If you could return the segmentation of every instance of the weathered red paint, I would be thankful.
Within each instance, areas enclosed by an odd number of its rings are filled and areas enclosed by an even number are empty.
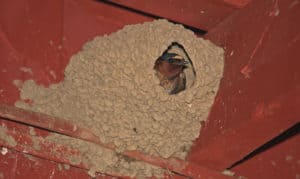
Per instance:
[[[102,143],[99,138],[95,136],[92,132],[88,130],[63,119],[56,118],[45,115],[32,112],[10,106],[4,105],[0,105],[0,117],[17,122],[20,122],[28,125],[32,125],[40,128],[45,129],[56,132],[76,138],[81,139],[92,142],[106,148],[113,150],[116,148],[112,145]],[[132,158],[165,168],[172,171],[182,174],[186,176],[190,176],[194,178],[204,177],[225,178],[232,178],[223,175],[219,172],[207,169],[198,165],[194,163],[176,159],[165,159],[157,157],[144,154],[138,151],[124,151],[122,154]],[[22,127],[20,127],[16,130],[12,129],[12,128],[8,130],[7,134],[13,137],[18,142],[18,146],[14,146],[14,149],[20,151],[46,158],[46,157],[50,158],[55,161],[62,162],[68,162],[63,155],[56,154],[51,153],[51,151],[60,151],[74,155],[80,155],[79,151],[75,151],[65,146],[58,145],[54,143],[50,143],[46,142],[43,138],[38,138],[38,143],[43,147],[41,151],[34,148],[33,143],[28,132],[22,133]],[[12,122],[2,120],[2,123],[6,126],[14,126]],[[0,140],[0,144],[4,145],[9,146],[6,142]],[[83,163],[82,165],[77,166],[87,168]],[[115,176],[118,174],[112,174]]]
[[[72,122],[62,119],[53,117],[43,114],[33,112],[7,105],[1,104],[0,105],[0,117],[14,121],[37,127],[66,135],[85,140],[90,141],[97,143],[101,143],[100,139],[88,129]],[[107,145],[108,148],[111,148],[111,145]]]
[[[251,152],[268,141],[276,137],[281,133],[299,122],[300,111],[298,110],[298,106],[300,106],[300,85],[298,88],[281,96],[276,99],[266,103],[259,103],[252,113],[250,119],[232,127],[223,130],[222,133],[217,135],[205,144],[205,147],[198,148],[194,147],[194,153],[190,153],[189,160],[210,168],[218,170],[226,169],[236,162],[242,159]]]
[[[87,174],[86,168],[86,164],[81,164],[75,167],[71,167],[71,171],[60,171],[57,165],[60,164],[71,164],[65,156],[67,154],[76,156],[80,154],[79,151],[72,149],[67,146],[63,146],[58,144],[45,141],[44,137],[49,134],[48,132],[37,128],[34,128],[37,145],[39,145],[40,149],[35,148],[31,136],[29,127],[27,126],[1,119],[0,120],[1,126],[5,126],[7,130],[7,135],[13,137],[18,144],[12,148],[6,141],[0,139],[0,146],[9,148],[8,153],[13,152],[12,158],[17,161],[9,161],[13,163],[8,163],[5,155],[0,158],[0,164],[1,170],[7,178],[21,178],[35,176],[34,178],[44,178],[44,176],[54,177],[61,178],[66,175],[70,178],[82,178],[90,178]],[[31,164],[34,160],[34,165],[31,170]],[[51,151],[61,151],[61,153],[56,153]],[[10,167],[10,170],[5,170],[6,167]],[[47,167],[49,171],[44,171]],[[112,177],[106,176],[107,179]],[[42,172],[44,173],[38,173],[38,171]],[[115,176],[119,175],[114,174]],[[12,157],[8,157],[9,159]]]
[[[245,6],[253,0],[222,0],[225,2],[231,5],[241,8]]]
[[[225,71],[215,103],[212,108],[208,121],[205,125],[198,140],[194,143],[194,147],[189,156],[189,160],[217,169],[226,168],[228,167],[262,144],[268,141],[299,121],[300,117],[298,107],[300,103],[300,72],[299,68],[300,64],[299,60],[300,56],[299,48],[300,44],[300,24],[297,23],[300,16],[300,5],[292,1],[254,1],[246,7],[233,15],[221,23],[207,34],[206,38],[225,48]]]
[[[12,81],[17,79],[23,81],[30,79],[34,80],[39,84],[48,85],[63,80],[65,67],[69,61],[71,56],[79,51],[84,43],[97,35],[101,35],[108,34],[117,30],[128,24],[133,24],[153,20],[151,18],[125,11],[121,9],[93,1],[79,0],[50,0],[46,1],[32,0],[25,0],[21,1],[13,0],[1,0],[0,3],[0,81],[0,103],[13,104],[19,97],[19,91]],[[23,67],[30,68],[32,72],[25,72],[20,69]]]
[[[208,31],[206,38],[225,48],[226,59],[224,77],[210,114],[209,119],[202,130],[200,138],[196,141],[188,161],[183,164],[188,166],[181,172],[197,178],[200,173],[206,177],[221,177],[217,171],[228,167],[265,142],[299,121],[299,94],[300,75],[299,66],[300,26],[298,22],[300,15],[300,4],[297,0],[285,1],[274,0],[258,1],[243,0],[187,1],[183,2],[175,0],[173,5],[166,1],[158,4],[153,1],[139,1],[131,5],[134,1],[113,0],[119,3],[126,3],[132,7],[136,6],[140,10],[152,13]],[[84,42],[96,35],[101,35],[115,31],[127,24],[131,24],[153,20],[147,17],[105,4],[93,1],[77,0],[55,0],[42,2],[35,0],[13,1],[4,0],[0,2],[0,103],[13,104],[18,98],[18,89],[11,83],[15,79],[25,80],[33,79],[40,84],[48,85],[63,80],[63,72],[70,56],[78,51]],[[300,148],[298,135],[276,146],[233,168],[238,174],[251,178],[299,178],[299,158]],[[28,161],[22,159],[17,155],[24,155],[19,153],[10,156],[18,159],[18,166],[14,160],[6,160],[6,156],[2,157],[0,164],[2,170],[16,166],[20,173],[12,176],[22,178],[26,177],[35,178],[39,176],[37,172],[30,173],[29,165],[25,165]],[[9,128],[8,133],[12,135],[13,128],[20,134],[14,137],[23,145],[32,145],[28,132],[28,127],[2,119]],[[52,156],[46,148],[41,152],[32,149],[31,153],[37,156],[60,162],[67,162],[63,156]],[[70,177],[86,177],[82,169],[70,171]],[[165,166],[160,159],[145,156],[145,160]],[[43,179],[51,176],[51,170],[38,169],[46,175],[40,175]],[[49,132],[42,130],[36,130],[39,136],[47,136]],[[77,153],[62,145],[62,152]],[[42,160],[43,166],[52,166],[53,162]],[[33,73],[20,70],[21,67],[30,67]],[[16,147],[12,150],[23,151],[23,148]],[[206,11],[201,15],[201,9]],[[198,164],[202,164],[199,171]]]
[[[1,169],[0,174],[0,178],[11,179],[22,179],[26,178],[43,179],[47,178],[52,179],[92,179],[92,177],[87,174],[86,170],[79,168],[71,166],[68,168],[63,167],[64,163],[60,163],[30,155],[25,153],[16,151],[12,149],[8,149],[8,152],[4,155],[0,154],[1,155],[0,160],[0,167]],[[93,179],[107,179],[126,178],[124,177],[118,177],[99,174]],[[167,175],[163,178],[170,179],[184,179],[187,178],[182,176],[176,175]]]
[[[208,31],[219,23],[240,7],[244,6],[248,3],[247,0],[229,0],[225,1],[219,0],[209,0],[211,1],[203,0],[184,0],[186,1],[178,0],[166,1],[154,0],[141,1],[139,0],[112,0],[109,2],[112,2],[128,7],[142,11],[165,18],[173,20],[177,22],[204,30]]]
[[[27,154],[20,152],[14,150],[8,149],[8,152],[4,155],[0,154],[1,155],[0,160],[0,167],[1,169],[0,174],[0,178],[11,179],[22,179],[26,178],[45,179],[45,178],[52,179],[50,178],[57,179],[89,179],[92,178],[88,176],[86,171],[78,168],[72,167],[72,166],[68,169],[63,169],[65,168],[60,169],[58,165],[63,165],[53,161],[43,159]],[[102,178],[110,179],[111,177],[106,176]]]
[[[270,149],[263,152],[233,168],[232,170],[238,175],[246,176],[244,177],[248,178],[254,178],[263,179],[270,178],[279,179],[281,178],[296,179],[300,177],[300,137],[299,133],[295,136],[278,144],[278,145],[274,146]]]

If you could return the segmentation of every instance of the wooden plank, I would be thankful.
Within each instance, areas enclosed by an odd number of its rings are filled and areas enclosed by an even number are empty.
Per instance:
[[[233,126],[231,126],[225,129],[219,134],[212,138],[203,147],[195,146],[189,156],[189,161],[191,161],[210,168],[214,168],[216,170],[222,170],[231,167],[236,162],[242,159],[247,155],[262,145],[281,134],[283,131],[287,130],[292,126],[300,122],[300,112],[298,108],[300,105],[300,85],[298,88],[279,97],[278,98],[267,103],[260,103],[253,112],[250,119]]]
[[[153,20],[152,18],[137,14],[105,4],[94,1],[78,0],[50,0],[41,2],[36,0],[29,1],[1,0],[0,3],[0,103],[13,104],[19,97],[19,93],[18,89],[13,83],[14,79],[23,81],[32,79],[39,84],[47,85],[61,81],[64,77],[64,70],[71,56],[79,51],[84,43],[99,35],[109,34],[120,29],[124,26],[130,24],[134,24]]]
[[[27,125],[22,125],[9,121],[0,118],[0,122],[1,126],[5,126],[6,130],[4,135],[8,136],[12,138],[16,141],[16,145],[12,146],[8,141],[1,138],[0,141],[0,145],[8,148],[13,150],[21,152],[25,154],[29,154],[41,158],[53,161],[53,162],[64,163],[86,170],[90,169],[88,168],[88,163],[81,162],[76,165],[72,164],[69,160],[71,156],[77,157],[81,155],[79,150],[66,145],[57,144],[57,143],[53,141],[49,141],[44,139],[45,135],[50,134],[46,131],[35,128],[34,130],[38,135],[36,135],[34,140],[31,138],[34,137],[30,134],[30,130]],[[126,178],[127,176],[122,176],[116,173],[107,173],[107,175]],[[23,176],[29,177],[30,175],[23,174]],[[13,168],[13,164],[10,164],[11,168]],[[29,166],[24,166],[25,168]],[[40,133],[43,135],[39,135]]]
[[[299,121],[300,115],[298,107],[300,103],[300,87],[299,89],[300,79],[299,63],[300,53],[299,49],[300,43],[300,24],[297,22],[300,17],[300,5],[295,1],[279,1],[268,0],[266,1],[254,1],[247,6],[224,21],[206,35],[206,38],[221,46],[225,49],[225,69],[222,81],[208,120],[201,132],[200,137],[195,141],[193,149],[189,156],[189,160],[216,169],[223,169],[231,166],[232,164],[241,159],[261,145],[270,140]]]
[[[92,132],[85,128],[72,123],[72,122],[42,114],[37,113],[28,111],[14,107],[1,104],[0,107],[0,116],[1,118],[25,124],[30,125],[62,134],[94,143],[111,150],[115,150],[114,146],[110,144],[102,143],[99,138],[100,137],[95,136]],[[174,158],[166,159],[145,154],[139,151],[125,151],[121,153],[121,154],[137,160],[146,162],[150,164],[162,167],[190,177],[197,178],[200,176],[204,177],[225,178],[231,178],[221,174],[221,171],[216,171],[208,169],[194,163],[181,160]],[[30,152],[34,155],[39,155],[47,158],[47,148],[51,145],[45,144],[42,138],[40,142],[45,148],[41,152],[30,145],[31,149]],[[11,132],[10,130],[8,134],[15,138],[20,138],[17,136],[24,136],[22,137],[30,141],[30,136],[24,134],[18,130],[17,132]],[[23,151],[23,150],[27,144],[26,140],[19,140],[18,145],[14,147],[17,150]],[[52,157],[48,156],[52,159],[58,160],[57,156]]]
[[[217,0],[209,0],[211,1],[203,0],[188,0],[184,1],[180,0],[166,0],[162,1],[156,0],[149,0],[145,1],[137,0],[111,0],[110,3],[112,2],[117,4],[137,10],[141,12],[145,12],[154,15],[181,23],[187,25],[200,29],[208,31],[222,21],[240,7],[247,4],[247,0],[243,1],[243,0],[240,1],[228,0],[229,3],[223,1]]]
[[[19,179],[24,178],[47,178],[62,179],[71,178],[90,179],[91,177],[87,174],[86,170],[70,166],[65,164],[47,160],[33,156],[29,154],[26,154],[22,152],[14,151],[16,150],[7,149],[7,153],[1,155],[0,160],[0,168],[1,172],[0,176],[3,178]],[[113,177],[109,176],[101,175],[101,179],[113,179]],[[2,150],[6,150],[6,148],[2,148]],[[100,179],[100,177],[96,177],[98,178]]]
[[[244,162],[243,162],[231,169],[238,175],[246,176],[244,177],[249,178],[270,178],[274,179],[289,178],[295,178],[295,179],[299,178],[300,164],[300,133],[300,128],[298,128],[298,132],[294,131],[294,136],[286,140],[282,141],[268,150],[263,151],[257,155]]]

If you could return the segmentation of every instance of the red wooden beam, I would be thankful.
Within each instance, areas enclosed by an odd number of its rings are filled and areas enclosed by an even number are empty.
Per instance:
[[[111,2],[127,7],[143,12],[144,12],[168,19],[187,25],[200,29],[208,31],[221,22],[232,13],[239,8],[244,6],[251,0],[224,0],[226,1],[218,0],[209,0],[211,1],[203,0],[184,0],[186,1],[178,0],[166,1],[154,0],[149,0],[145,1],[137,0],[111,0]]]
[[[292,137],[287,139],[269,149],[264,151],[244,162],[231,169],[238,175],[246,176],[244,177],[248,178],[259,178],[263,179],[270,178],[274,179],[291,178],[299,178],[300,164],[300,130],[298,130],[298,134]]]
[[[263,103],[259,104],[252,114],[250,119],[239,124],[226,129],[220,134],[216,136],[206,143],[206,147],[199,148],[196,145],[193,152],[189,156],[190,161],[192,161],[210,168],[217,170],[221,170],[229,167],[236,162],[240,160],[260,146],[274,138],[300,121],[300,113],[299,109],[300,103],[300,86],[292,91],[279,97],[278,98],[267,103]]]
[[[225,49],[225,68],[224,74],[217,97],[211,111],[208,121],[202,129],[200,137],[195,141],[193,149],[189,156],[189,160],[215,169],[223,169],[228,167],[263,144],[287,129],[300,120],[300,113],[298,107],[300,104],[300,72],[299,68],[300,64],[300,53],[299,49],[300,43],[300,24],[297,22],[300,17],[300,5],[295,1],[286,1],[268,0],[266,1],[252,1],[249,5],[235,13],[209,32],[205,37],[208,39],[221,46]]]
[[[42,114],[24,110],[22,109],[2,104],[0,104],[0,118],[6,119],[45,129],[58,133],[80,139],[92,142],[108,149],[115,150],[115,147],[111,144],[102,143],[99,138],[95,135],[88,129],[79,126],[69,121],[63,119],[57,118]],[[230,178],[223,175],[219,172],[207,169],[196,164],[173,158],[165,159],[145,154],[139,151],[124,151],[122,154],[126,156],[158,166],[168,169],[187,176],[196,177],[196,178],[200,176],[207,177],[212,176],[216,178]],[[21,150],[24,148],[16,146],[16,150]],[[37,151],[31,151],[34,155],[38,155]],[[21,142],[21,144],[26,145],[26,142],[23,144],[23,140],[17,142]],[[15,137],[16,133],[9,133]],[[45,157],[47,155],[41,154]],[[23,134],[17,134],[20,136]],[[25,138],[29,138],[26,135]],[[45,152],[45,150],[42,151]]]
[[[0,161],[0,168],[1,172],[0,176],[5,179],[11,179],[34,178],[46,178],[51,179],[49,178],[60,179],[73,178],[88,179],[92,178],[87,174],[86,170],[85,170],[60,163],[55,162],[36,157],[31,155],[20,152],[14,150],[8,149],[6,154],[1,154]],[[101,179],[112,179],[116,177],[101,175],[101,177],[95,177]],[[2,150],[6,150],[3,147]]]
[[[6,128],[6,137],[9,136],[13,138],[17,142],[17,146],[11,146],[11,144],[2,138],[0,140],[1,151],[0,164],[0,169],[4,176],[4,178],[22,178],[26,177],[37,178],[59,178],[79,178],[92,178],[86,174],[89,168],[87,164],[83,162],[79,164],[75,164],[69,161],[70,158],[75,158],[81,155],[79,150],[67,145],[58,144],[54,141],[48,141],[43,138],[48,136],[50,132],[37,128],[35,128],[6,120],[0,119],[0,126]],[[119,174],[110,172],[110,173],[96,175],[96,178],[102,179],[119,178],[130,178]],[[166,173],[164,178],[169,179],[180,179],[187,178],[173,173]],[[70,165],[70,169],[65,169],[61,170],[58,165],[62,165],[66,164]],[[4,149],[8,149],[6,154]],[[34,130],[34,134],[33,136],[32,130]],[[34,164],[31,166],[32,160]]]
[[[12,104],[19,99],[19,90],[12,82],[17,79],[23,81],[32,79],[39,84],[47,85],[59,82],[64,79],[64,70],[69,61],[71,56],[76,53],[81,49],[83,44],[98,35],[108,34],[116,31],[129,24],[134,24],[153,20],[152,18],[137,14],[105,4],[90,0],[48,0],[44,1],[34,0],[25,0],[21,1],[13,0],[1,0],[0,3],[0,88],[0,103]],[[25,72],[20,69],[25,67],[31,71]]]
[[[42,136],[37,135],[33,137],[29,132],[29,130],[25,131],[28,126],[17,124],[10,121],[4,120],[0,118],[1,126],[5,126],[6,130],[5,135],[12,138],[16,141],[16,145],[12,145],[6,140],[0,137],[0,146],[4,146],[23,153],[28,154],[42,158],[60,163],[66,163],[74,166],[80,168],[87,170],[89,169],[87,164],[82,162],[75,165],[70,162],[69,159],[71,156],[77,157],[81,155],[79,150],[70,147],[70,146],[58,144],[54,142],[45,140]],[[131,177],[122,176],[116,173],[106,173],[109,175],[119,177],[129,178]],[[34,129],[39,133],[45,133],[45,131],[40,131],[36,128]],[[56,150],[58,152],[52,152]],[[39,146],[38,148],[35,146]]]

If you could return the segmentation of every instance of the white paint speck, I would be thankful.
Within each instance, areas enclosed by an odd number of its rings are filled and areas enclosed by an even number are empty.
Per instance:
[[[20,71],[21,71],[25,73],[30,73],[28,74],[33,75],[33,73],[31,69],[32,68],[24,67],[20,67]]]
[[[273,166],[276,166],[276,162],[272,160],[271,163]]]
[[[275,13],[274,11],[274,16],[278,16],[280,14],[280,10],[278,9],[276,9]]]
[[[49,178],[52,179],[54,174],[55,170],[53,169]]]
[[[77,125],[74,125],[72,131],[73,129],[73,132],[77,130]]]
[[[62,50],[63,46],[62,48],[62,45],[60,45],[56,48],[58,48],[58,50]]]
[[[53,46],[54,42],[52,40],[48,40],[50,41],[48,42],[50,46]]]
[[[20,80],[16,79],[17,80],[13,80],[13,83],[16,87],[21,88],[23,84],[24,83]]]
[[[299,0],[295,0],[289,5],[289,9],[293,8],[295,5],[299,4],[300,1]]]
[[[287,155],[285,159],[286,161],[290,161],[294,158],[293,157],[289,155],[288,156]]]
[[[49,70],[50,75],[55,79],[57,78],[55,73],[52,69],[50,72]]]
[[[276,0],[274,6],[273,5],[273,9],[270,13],[269,11],[269,16],[278,16],[280,12],[278,4],[278,1]]]
[[[235,174],[233,171],[229,170],[225,170],[221,173],[224,175],[230,176],[234,176]]]
[[[6,155],[8,153],[8,149],[6,147],[2,147],[1,152],[2,155]]]

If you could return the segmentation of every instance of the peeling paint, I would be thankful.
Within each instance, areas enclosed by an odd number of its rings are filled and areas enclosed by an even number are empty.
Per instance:
[[[1,152],[2,155],[6,155],[8,153],[8,149],[6,147],[2,147]]]
[[[63,170],[62,164],[59,163],[57,166],[58,166],[58,170],[61,171]]]
[[[55,73],[55,71],[51,70],[50,69],[49,73],[55,80],[57,77]]]
[[[29,126],[29,132],[31,136],[35,136],[36,134],[36,133],[33,127],[31,126]]]
[[[230,170],[226,170],[228,169],[225,170],[221,173],[228,176],[234,176],[235,174],[236,173]]]
[[[250,56],[250,59],[252,59],[257,52],[257,51],[262,44],[263,41],[267,33],[268,31],[269,33],[270,25],[269,23],[264,29],[264,30],[261,35],[255,47]]]
[[[300,1],[299,0],[295,0],[289,5],[289,9],[290,9],[299,4]]]
[[[272,160],[271,163],[274,167],[275,166],[277,165],[275,161]]]
[[[250,64],[248,64],[244,66],[240,71],[241,74],[243,74],[245,79],[250,79],[250,73],[252,72],[252,68],[248,65]]]
[[[25,157],[29,160],[35,162],[37,162],[35,158],[36,157],[31,156],[33,155],[28,154],[24,154],[24,158]]]
[[[66,170],[69,170],[70,169],[70,165],[66,164],[63,164],[63,168]]]
[[[25,73],[29,73],[27,74],[33,75],[33,73],[31,69],[32,68],[24,67],[20,67],[20,71],[24,72]]]
[[[278,4],[278,0],[275,0],[275,2],[273,6],[271,11],[269,12],[269,16],[274,17],[279,15],[280,13],[280,12]]]
[[[48,177],[51,179],[52,179],[54,174],[55,174],[55,169],[53,169],[50,176]]]
[[[8,145],[12,147],[14,147],[18,144],[17,143],[13,137],[7,134],[7,128],[5,127],[0,127],[0,140],[2,140],[6,142],[7,144]]]
[[[285,158],[286,161],[288,162],[292,160],[293,160],[293,156],[287,155]]]

